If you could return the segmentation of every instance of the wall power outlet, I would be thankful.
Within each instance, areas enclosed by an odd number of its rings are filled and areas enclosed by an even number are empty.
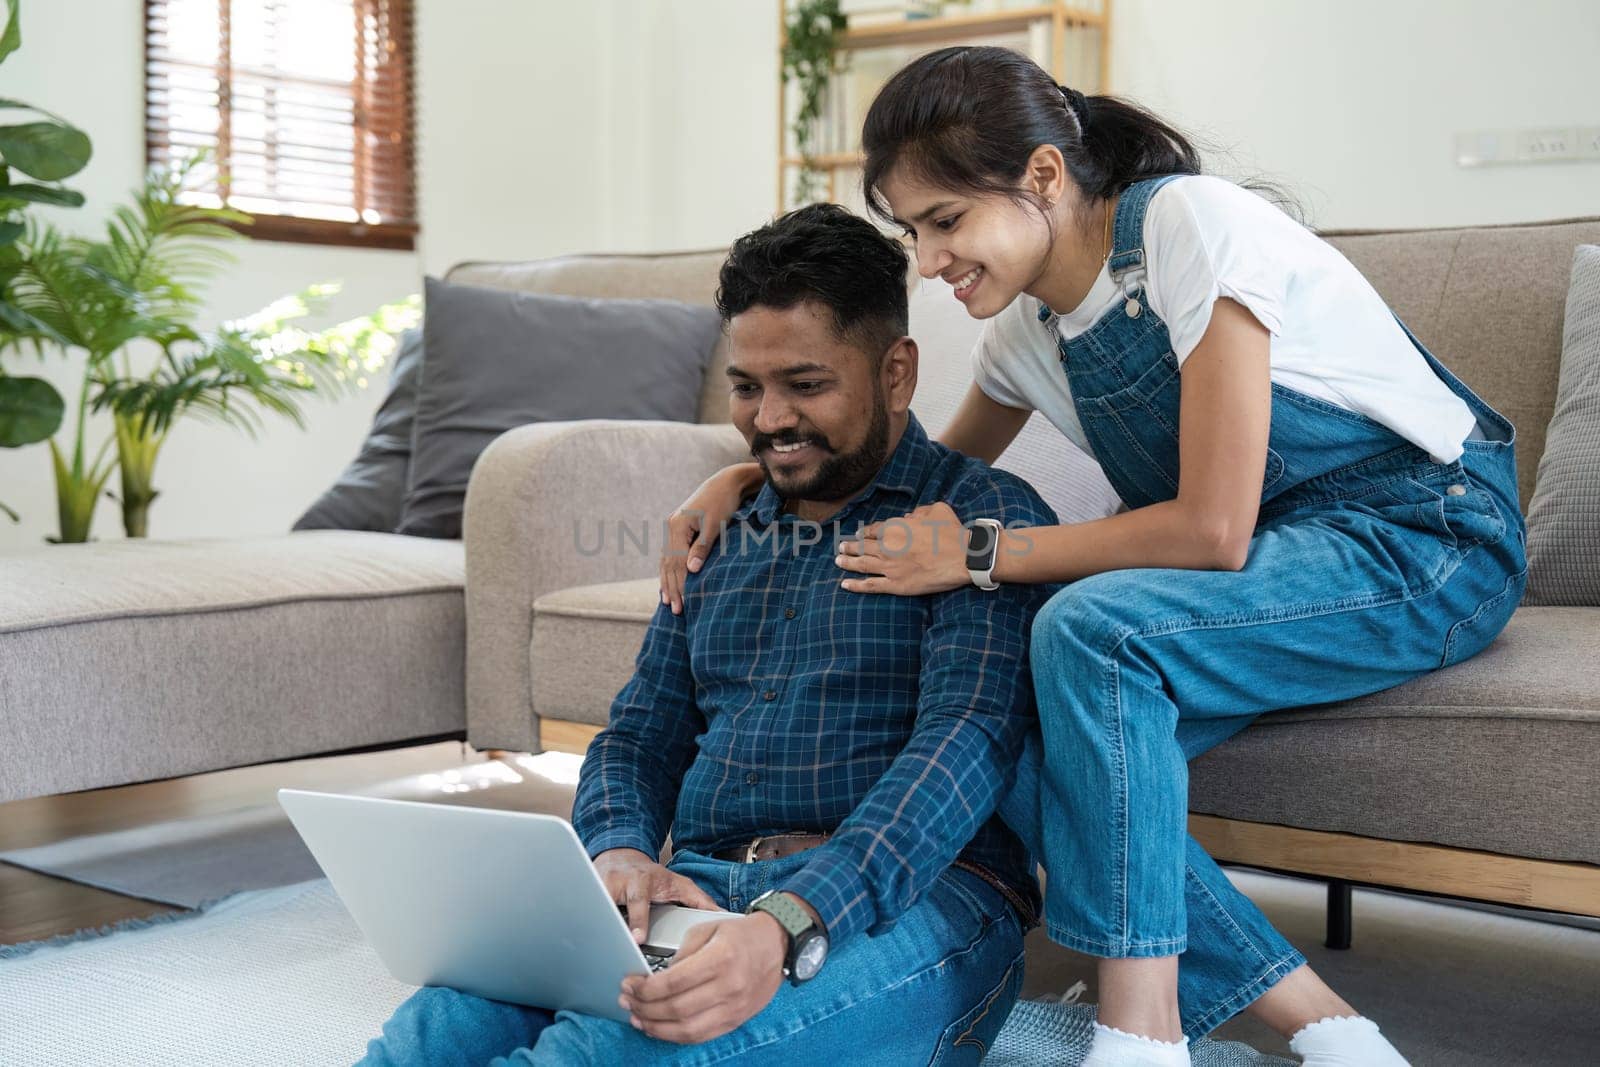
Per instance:
[[[1463,167],[1495,165],[1600,160],[1600,126],[1570,126],[1518,129],[1485,130],[1458,133],[1455,138],[1455,152],[1457,164]]]

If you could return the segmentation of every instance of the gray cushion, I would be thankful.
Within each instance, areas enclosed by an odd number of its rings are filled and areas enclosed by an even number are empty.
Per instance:
[[[1554,412],[1548,426],[1546,447],[1538,466],[1538,479],[1528,514],[1528,552],[1530,567],[1526,603],[1553,605],[1600,605],[1600,245],[1582,245],[1575,250],[1566,305],[1562,353]]]
[[[399,525],[410,463],[412,427],[416,408],[417,388],[423,364],[423,330],[415,328],[402,332],[391,370],[389,392],[381,405],[359,453],[329,489],[293,524],[293,530],[339,529],[391,533]]]
[[[1190,809],[1198,812],[1252,821],[1481,850],[1539,859],[1600,863],[1600,638],[1600,607],[1522,607],[1492,646],[1474,658],[1362,699],[1264,716],[1243,733],[1190,763]]]
[[[593,418],[695,421],[706,364],[722,331],[716,310],[667,301],[589,299],[509,292],[448,284],[429,277],[425,282],[425,361],[414,428],[411,472],[398,533],[459,538],[464,497],[472,467],[481,451],[500,433],[528,423]]]
[[[658,578],[652,578],[587,585],[546,594],[534,602],[534,623],[530,650],[532,704],[535,715],[605,726],[613,699],[630,678],[649,623],[659,603]]]
[[[459,734],[465,729],[464,554],[462,544],[365,532],[315,531],[260,538],[177,542],[136,540],[38,548],[0,557],[0,775],[0,801],[183,775],[372,745]]]

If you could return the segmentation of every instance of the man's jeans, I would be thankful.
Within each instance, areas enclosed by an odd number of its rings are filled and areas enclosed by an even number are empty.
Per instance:
[[[678,1045],[650,1038],[627,1024],[564,1011],[555,1013],[488,1000],[440,987],[425,987],[404,1003],[370,1045],[363,1065],[506,1067],[531,1064],[712,1064],[737,1059],[741,1065],[815,1063],[821,1067],[870,1059],[873,1064],[978,1064],[1003,1024],[1019,992],[1023,973],[1020,921],[1003,897],[979,877],[951,868],[888,932],[855,938],[832,955],[816,978],[798,987],[785,982],[768,1006],[735,1031],[700,1045]],[[737,912],[805,863],[806,854],[750,864],[723,862],[685,851],[673,857],[669,868],[694,880],[722,906]]]

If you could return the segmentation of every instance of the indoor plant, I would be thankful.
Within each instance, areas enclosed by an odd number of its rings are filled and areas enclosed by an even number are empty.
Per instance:
[[[182,203],[182,195],[205,162],[198,157],[172,169],[152,168],[131,203],[114,209],[103,240],[68,237],[35,219],[26,227],[12,298],[37,326],[0,335],[0,348],[27,340],[39,348],[52,343],[87,354],[77,401],[77,422],[70,450],[50,441],[63,543],[87,541],[98,496],[117,467],[123,470],[121,502],[128,536],[145,535],[150,502],[154,501],[153,469],[174,419],[186,413],[213,417],[253,432],[263,411],[282,414],[303,425],[298,399],[313,391],[333,392],[365,386],[364,373],[382,364],[393,344],[386,330],[403,328],[417,319],[416,298],[313,335],[290,324],[313,311],[337,286],[313,286],[256,314],[203,333],[196,325],[202,285],[233,260],[222,245],[241,236],[224,224],[250,221],[240,213]],[[111,409],[116,429],[93,457],[86,454],[85,434],[91,412]],[[150,370],[136,370],[133,344],[146,343],[156,353]]]
[[[46,117],[41,121],[0,126],[0,331],[14,331],[36,336],[49,336],[48,328],[10,301],[11,282],[22,265],[17,242],[25,231],[24,212],[33,203],[71,207],[82,206],[83,195],[58,184],[83,169],[92,154],[88,136],[52,113],[17,100],[0,99],[0,108],[32,110]],[[50,438],[58,430],[65,411],[64,400],[46,379],[7,375],[0,366],[0,447],[16,448]],[[6,0],[0,14],[6,20],[0,35],[0,63],[21,45],[19,0]],[[15,522],[19,517],[0,501],[0,510]],[[13,172],[35,181],[14,182]]]
[[[839,69],[839,41],[847,27],[847,20],[840,7],[840,0],[799,0],[786,24],[781,58],[784,78],[796,83],[800,96],[798,111],[791,128],[803,162],[795,186],[796,204],[812,202],[821,190],[822,173],[815,163],[814,143],[825,91],[832,77]]]

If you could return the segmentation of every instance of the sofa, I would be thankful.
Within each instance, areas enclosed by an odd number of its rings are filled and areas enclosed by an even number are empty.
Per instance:
[[[1329,944],[1348,945],[1350,886],[1385,886],[1593,916],[1600,915],[1600,607],[1522,607],[1494,646],[1476,658],[1362,700],[1271,714],[1190,766],[1191,829],[1219,860],[1328,879],[1330,885]],[[749,454],[727,419],[722,351],[708,366],[700,425],[591,421],[521,427],[498,438],[478,461],[469,488],[465,521],[468,721],[473,743],[517,750],[556,746],[582,752],[629,673],[655,607],[662,519],[708,474]],[[1518,427],[1519,490],[1524,509],[1533,492],[1555,396],[1568,277],[1575,245],[1600,242],[1600,218],[1521,226],[1396,232],[1348,231],[1326,234],[1372,281],[1422,341]],[[711,299],[722,252],[652,256],[580,256],[530,263],[468,263],[453,269],[450,280],[477,285],[575,295],[629,294],[702,302]],[[911,323],[922,354],[914,409],[932,434],[944,426],[969,382],[968,355],[978,328],[940,286],[913,283]],[[1093,464],[1035,416],[998,465],[1027,477],[1065,518],[1105,514],[1116,501]]]
[[[236,541],[135,542],[43,547],[0,559],[0,801],[329,753],[461,737],[479,749],[583,751],[628,675],[654,609],[663,518],[709,473],[748,454],[728,417],[722,350],[706,370],[697,423],[581,421],[524,426],[502,435],[479,457],[468,490],[462,543],[367,533],[316,532]],[[1330,943],[1347,942],[1349,885],[1385,886],[1600,916],[1600,605],[1521,608],[1500,640],[1479,657],[1361,701],[1271,715],[1191,765],[1191,829],[1219,859],[1330,880]],[[1329,234],[1431,349],[1517,425],[1522,504],[1531,497],[1554,398],[1568,270],[1575,245],[1600,242],[1600,218],[1513,227]],[[449,282],[538,292],[710,302],[723,252],[579,256],[524,263],[460,263]],[[978,327],[941,288],[913,282],[912,329],[923,353],[914,410],[935,435],[967,388],[967,357]],[[1107,514],[1117,502],[1096,467],[1035,416],[998,464],[1025,476],[1065,518]]]

